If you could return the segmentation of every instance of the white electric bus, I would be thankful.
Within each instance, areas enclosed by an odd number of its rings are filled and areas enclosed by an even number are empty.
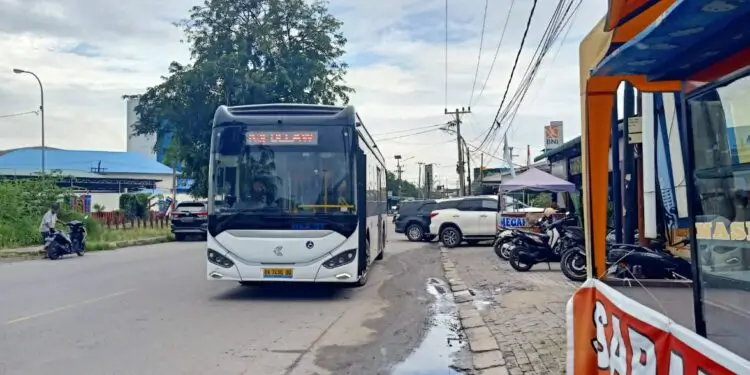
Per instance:
[[[365,285],[372,261],[383,258],[387,229],[387,201],[385,160],[353,107],[295,104],[265,104],[267,105],[221,106],[215,112],[210,150],[207,251],[207,276],[209,280],[226,280],[249,284],[268,282],[317,282],[346,283],[357,286]]]

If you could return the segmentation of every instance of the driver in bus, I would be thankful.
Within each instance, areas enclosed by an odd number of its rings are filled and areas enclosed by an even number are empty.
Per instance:
[[[266,199],[266,186],[261,179],[255,179],[252,185],[252,189],[250,194],[249,199],[245,200],[245,199],[238,201],[236,205],[237,208],[246,209],[256,209],[263,208],[267,206]]]

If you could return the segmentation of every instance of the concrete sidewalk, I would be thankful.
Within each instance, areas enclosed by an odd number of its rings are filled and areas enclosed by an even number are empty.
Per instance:
[[[565,374],[566,343],[565,305],[579,284],[568,281],[561,273],[557,265],[553,263],[551,272],[545,264],[536,265],[528,272],[523,273],[513,270],[508,263],[499,259],[490,247],[461,247],[442,251],[444,268],[459,307],[461,322],[466,333],[473,356],[473,365],[479,375],[499,375],[503,374],[520,375]]]

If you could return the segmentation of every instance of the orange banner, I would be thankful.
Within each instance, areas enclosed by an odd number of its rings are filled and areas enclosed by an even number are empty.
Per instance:
[[[625,296],[598,280],[588,280],[574,294],[567,305],[568,345],[567,373],[578,375],[603,375],[607,374],[634,375],[713,375],[750,374],[750,363],[736,355],[670,320],[665,316]]]

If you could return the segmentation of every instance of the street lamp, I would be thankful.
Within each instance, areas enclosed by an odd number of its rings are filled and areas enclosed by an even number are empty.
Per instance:
[[[32,75],[35,78],[39,85],[40,91],[40,107],[39,107],[41,118],[41,167],[42,175],[44,175],[46,170],[45,143],[45,126],[44,103],[44,91],[42,83],[38,76],[34,73],[30,71],[15,68],[11,71],[16,74],[24,74],[24,73]]]

